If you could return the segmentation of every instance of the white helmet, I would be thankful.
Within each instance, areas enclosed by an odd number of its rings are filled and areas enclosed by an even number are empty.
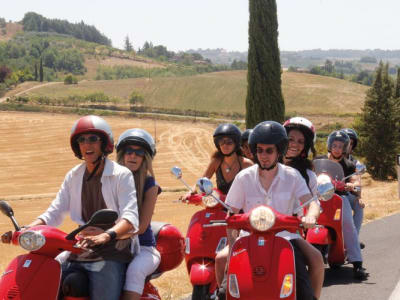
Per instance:
[[[149,153],[151,157],[154,157],[156,153],[156,149],[155,142],[153,138],[146,130],[137,128],[132,128],[134,129],[129,129],[123,132],[120,136],[116,145],[117,153],[121,150],[127,145],[137,145],[142,147]]]

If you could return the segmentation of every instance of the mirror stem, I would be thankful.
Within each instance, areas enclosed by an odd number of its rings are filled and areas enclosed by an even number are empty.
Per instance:
[[[178,179],[188,188],[188,190],[192,193],[193,193],[193,189],[181,178]]]
[[[11,216],[10,218],[14,226],[16,231],[20,231],[21,229],[16,220],[14,217],[15,216]]]
[[[294,214],[297,214],[299,212],[306,206],[313,201],[314,201],[319,197],[316,195],[314,196],[313,197],[302,204],[294,210]]]

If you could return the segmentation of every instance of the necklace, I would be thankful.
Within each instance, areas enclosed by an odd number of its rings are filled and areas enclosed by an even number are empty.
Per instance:
[[[225,169],[226,173],[228,173],[232,170],[232,166],[230,165],[225,161],[224,162],[227,166]]]

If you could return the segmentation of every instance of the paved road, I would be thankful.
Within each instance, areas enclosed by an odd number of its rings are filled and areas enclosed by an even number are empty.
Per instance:
[[[326,269],[324,287],[322,293],[321,300],[400,300],[400,213],[367,224],[362,226],[361,235],[361,240],[366,243],[366,248],[363,250],[364,264],[370,274],[369,280],[363,282],[357,281],[352,278],[352,265],[347,265],[337,270]],[[180,300],[191,300],[190,294]]]
[[[352,270],[351,265],[345,266],[338,270],[326,270],[325,282],[321,299],[327,300],[336,299],[344,300],[348,299],[355,300],[384,300],[389,299],[400,278],[400,213],[367,224],[362,227],[361,236],[361,240],[366,243],[366,247],[363,251],[365,266],[370,274],[369,280],[363,282],[359,282],[352,279]]]

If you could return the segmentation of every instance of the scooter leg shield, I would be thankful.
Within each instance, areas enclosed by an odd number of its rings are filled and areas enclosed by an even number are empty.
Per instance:
[[[56,299],[58,293],[61,276],[61,265],[51,257],[29,253],[25,255],[21,255],[13,259],[0,278],[0,299],[39,299],[43,300],[52,299]]]
[[[332,243],[332,240],[329,231],[326,227],[322,227],[324,228],[313,228],[308,230],[306,239],[309,243],[314,244],[327,245]]]
[[[194,285],[205,285],[210,283],[215,280],[215,266],[214,262],[209,261],[205,263],[194,263],[191,265],[190,272],[190,280],[193,286]]]

